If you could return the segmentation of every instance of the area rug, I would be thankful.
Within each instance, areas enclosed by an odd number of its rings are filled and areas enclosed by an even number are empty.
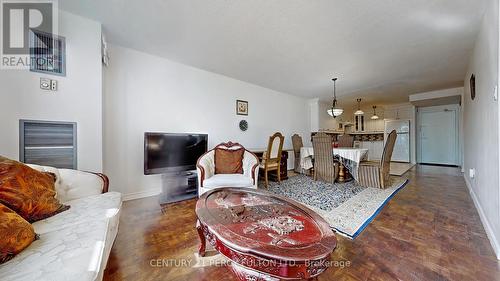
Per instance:
[[[353,181],[342,184],[337,183],[331,184],[318,181],[313,181],[311,177],[301,175],[293,176],[279,184],[275,182],[269,184],[269,191],[276,194],[290,198],[303,204],[307,207],[313,210],[323,217],[330,225],[334,229],[339,233],[354,240],[376,216],[390,199],[401,189],[405,186],[408,181],[407,179],[396,177],[391,178],[391,187],[384,189],[362,187]],[[262,186],[258,188],[266,188]]]

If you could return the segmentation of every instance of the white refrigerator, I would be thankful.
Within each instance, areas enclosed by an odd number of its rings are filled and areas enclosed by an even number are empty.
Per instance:
[[[397,134],[397,137],[391,160],[392,161],[410,163],[410,120],[385,120],[385,128],[384,143],[387,139],[387,135],[393,130],[396,130]]]

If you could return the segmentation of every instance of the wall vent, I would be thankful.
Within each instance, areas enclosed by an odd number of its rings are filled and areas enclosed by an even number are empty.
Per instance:
[[[77,130],[76,123],[72,122],[58,122],[44,121],[20,120],[20,162],[49,166],[60,168],[77,169]]]

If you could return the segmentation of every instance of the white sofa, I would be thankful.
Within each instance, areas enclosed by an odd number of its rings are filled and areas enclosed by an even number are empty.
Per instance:
[[[121,193],[107,191],[108,182],[106,177],[100,174],[34,165],[29,165],[38,170],[54,173],[57,179],[56,184],[57,198],[63,203],[72,207],[68,210],[33,224],[35,231],[39,235],[39,239],[35,241],[27,248],[11,260],[0,266],[0,280],[5,281],[71,281],[102,280],[109,255],[118,230],[119,218],[122,202]]]
[[[259,168],[259,161],[256,155],[249,151],[239,144],[237,143],[227,142],[229,143],[222,143],[217,146],[200,157],[197,162],[198,186],[198,192],[199,196],[206,192],[215,188],[224,187],[231,187],[252,188],[257,189]],[[219,148],[230,150],[241,149],[241,148],[245,149],[243,157],[243,174],[215,174],[215,149]]]

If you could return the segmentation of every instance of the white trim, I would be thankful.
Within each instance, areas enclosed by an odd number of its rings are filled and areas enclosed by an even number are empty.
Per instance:
[[[127,201],[132,200],[149,197],[159,195],[161,192],[161,188],[155,188],[153,189],[146,190],[144,191],[136,192],[125,194],[123,196],[123,201]]]
[[[464,178],[465,182],[470,194],[476,208],[479,214],[482,223],[489,240],[494,252],[495,252],[497,259],[500,260],[500,245],[499,241],[497,241],[495,237],[494,232],[481,206],[477,198],[467,177],[468,176],[464,174]]]
[[[498,91],[500,91],[499,87],[500,85],[500,37],[498,37],[497,46],[497,77],[497,81],[496,85],[497,89],[497,100],[495,101],[497,104],[498,118],[500,118],[500,103],[498,97]],[[495,19],[498,25],[497,26],[497,31],[496,29],[497,35],[500,28],[500,22],[498,16],[500,13],[500,4],[499,6],[497,2],[497,8],[498,10],[496,15],[497,15],[496,19]],[[500,138],[500,119],[497,120],[498,132]],[[499,192],[498,201],[500,205],[500,183],[496,183],[498,184]],[[500,256],[499,251],[496,251],[497,255],[497,258],[500,259]],[[498,209],[498,216],[500,219],[500,206]],[[499,168],[499,174],[500,172],[500,162],[499,160],[498,170]],[[500,150],[500,142],[498,143],[497,144]]]
[[[413,102],[423,101],[431,99],[436,99],[449,97],[462,96],[462,93],[464,89],[463,85],[459,87],[446,89],[428,92],[419,93],[410,95],[409,98],[410,103]]]

